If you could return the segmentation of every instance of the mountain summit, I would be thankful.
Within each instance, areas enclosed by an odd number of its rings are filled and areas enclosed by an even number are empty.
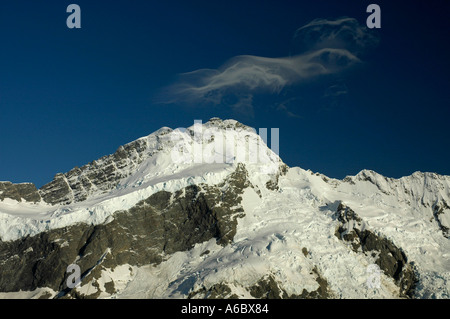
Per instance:
[[[23,298],[261,298],[450,298],[450,288],[450,176],[418,172],[399,179],[388,178],[369,170],[338,180],[296,167],[289,168],[266,144],[266,136],[236,121],[214,118],[205,123],[195,122],[191,127],[174,129],[164,127],[151,134],[119,147],[116,152],[64,173],[57,174],[51,182],[38,189],[32,184],[0,183],[0,298],[16,297]]]

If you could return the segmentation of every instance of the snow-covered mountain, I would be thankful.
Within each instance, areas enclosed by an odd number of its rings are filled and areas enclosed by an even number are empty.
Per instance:
[[[39,189],[32,184],[15,184],[0,181],[0,298],[54,298],[80,297],[103,298],[446,298],[450,298],[450,176],[419,172],[399,179],[388,178],[369,170],[338,180],[296,167],[289,168],[263,141],[254,130],[236,121],[214,118],[204,124],[173,130],[166,127],[121,147],[114,153],[63,174],[57,174],[53,181]],[[74,275],[67,267],[79,266],[81,283],[73,289],[69,284]]]

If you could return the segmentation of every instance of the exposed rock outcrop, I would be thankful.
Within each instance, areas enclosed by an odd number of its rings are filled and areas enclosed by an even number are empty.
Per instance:
[[[450,234],[450,209],[449,205],[444,201],[446,200],[442,200],[442,202],[435,204],[433,208],[433,215],[438,225],[441,230],[444,237],[449,238]]]
[[[407,297],[413,297],[415,286],[417,279],[412,266],[408,261],[404,252],[388,239],[377,235],[372,231],[368,229],[366,223],[350,208],[340,202],[336,212],[336,216],[340,224],[336,230],[335,235],[340,239],[350,244],[351,249],[356,252],[361,252],[365,254],[369,254],[376,258],[375,262],[386,275],[392,278],[400,289],[400,296]]]
[[[192,185],[173,193],[161,191],[140,202],[129,210],[116,212],[112,219],[103,224],[94,226],[82,223],[9,242],[0,242],[0,264],[3,272],[0,278],[0,291],[5,292],[24,290],[33,290],[39,287],[48,287],[59,292],[59,298],[69,294],[73,297],[94,297],[98,295],[83,295],[75,290],[71,291],[66,286],[68,264],[75,264],[80,266],[82,283],[100,278],[101,269],[113,269],[118,266],[126,264],[139,266],[160,263],[168,256],[178,251],[187,251],[196,244],[216,238],[218,244],[225,245],[232,241],[236,231],[237,219],[244,216],[240,196],[245,188],[250,186],[246,169],[243,165],[238,165],[237,169],[218,185]],[[105,288],[114,292],[113,284]]]
[[[0,202],[7,198],[15,200],[20,202],[24,200],[30,202],[40,202],[41,198],[37,189],[35,185],[31,183],[14,184],[10,182],[0,182]]]
[[[272,275],[269,275],[260,279],[256,284],[249,288],[250,294],[254,297],[260,299],[325,299],[330,297],[330,293],[327,280],[321,276],[316,266],[312,270],[311,275],[315,277],[315,279],[319,286],[316,290],[312,291],[308,291],[304,288],[301,294],[288,294],[276,281]]]

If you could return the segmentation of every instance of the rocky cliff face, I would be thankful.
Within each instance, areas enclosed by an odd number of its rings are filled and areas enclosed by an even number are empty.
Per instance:
[[[232,241],[236,231],[237,219],[243,217],[244,213],[240,204],[243,189],[251,186],[248,180],[248,173],[242,164],[221,183],[215,186],[205,185],[193,185],[182,189],[173,194],[165,191],[158,192],[126,211],[115,212],[113,219],[101,225],[88,225],[83,223],[42,233],[38,235],[8,242],[0,242],[0,258],[1,262],[0,291],[4,292],[35,289],[39,287],[48,287],[59,292],[57,297],[97,297],[103,290],[97,289],[94,294],[89,295],[70,290],[67,286],[67,265],[77,264],[82,271],[82,280],[98,285],[96,280],[100,278],[102,269],[113,269],[122,265],[140,266],[150,264],[159,264],[167,257],[176,252],[189,250],[196,244],[215,238],[220,245],[226,245]],[[114,292],[114,285],[108,288],[110,294]]]
[[[43,186],[39,189],[39,193],[44,201],[51,204],[68,204],[85,200],[91,195],[110,191],[116,187],[119,181],[131,175],[146,158],[150,157],[162,149],[162,144],[166,135],[172,131],[170,128],[162,128],[157,132],[148,137],[139,139],[123,146],[120,146],[114,154],[103,157],[79,168],[77,167],[66,173],[59,173],[54,177],[53,181]]]
[[[7,198],[20,202],[23,201],[34,202],[38,202],[42,199],[40,195],[34,184],[30,183],[14,184],[10,182],[0,182],[0,200],[2,201]]]
[[[171,130],[161,129],[157,136],[153,136],[149,139],[145,138],[140,139],[120,147],[114,154],[103,157],[81,167],[76,167],[66,173],[58,173],[51,182],[43,186],[38,191],[34,184],[29,183],[23,184],[13,184],[9,182],[0,182],[0,200],[7,198],[35,202],[42,201],[54,205],[60,204],[65,205],[86,200],[91,194],[105,193],[115,188],[120,181],[132,174],[143,160],[153,155],[160,148],[159,144],[161,137]]]

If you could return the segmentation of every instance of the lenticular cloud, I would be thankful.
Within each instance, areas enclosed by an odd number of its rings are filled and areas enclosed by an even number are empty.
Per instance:
[[[336,20],[329,20],[321,19],[315,20],[296,31],[293,41],[295,50],[298,54],[285,57],[273,58],[247,55],[234,57],[217,69],[203,69],[181,74],[179,79],[175,84],[168,88],[165,94],[165,102],[174,103],[181,102],[191,104],[207,104],[231,106],[236,109],[245,109],[252,112],[253,95],[261,93],[278,94],[287,86],[300,85],[304,82],[322,75],[333,74],[340,72],[359,62],[358,54],[377,41],[369,33],[368,29],[359,25],[358,21],[349,17]]]

